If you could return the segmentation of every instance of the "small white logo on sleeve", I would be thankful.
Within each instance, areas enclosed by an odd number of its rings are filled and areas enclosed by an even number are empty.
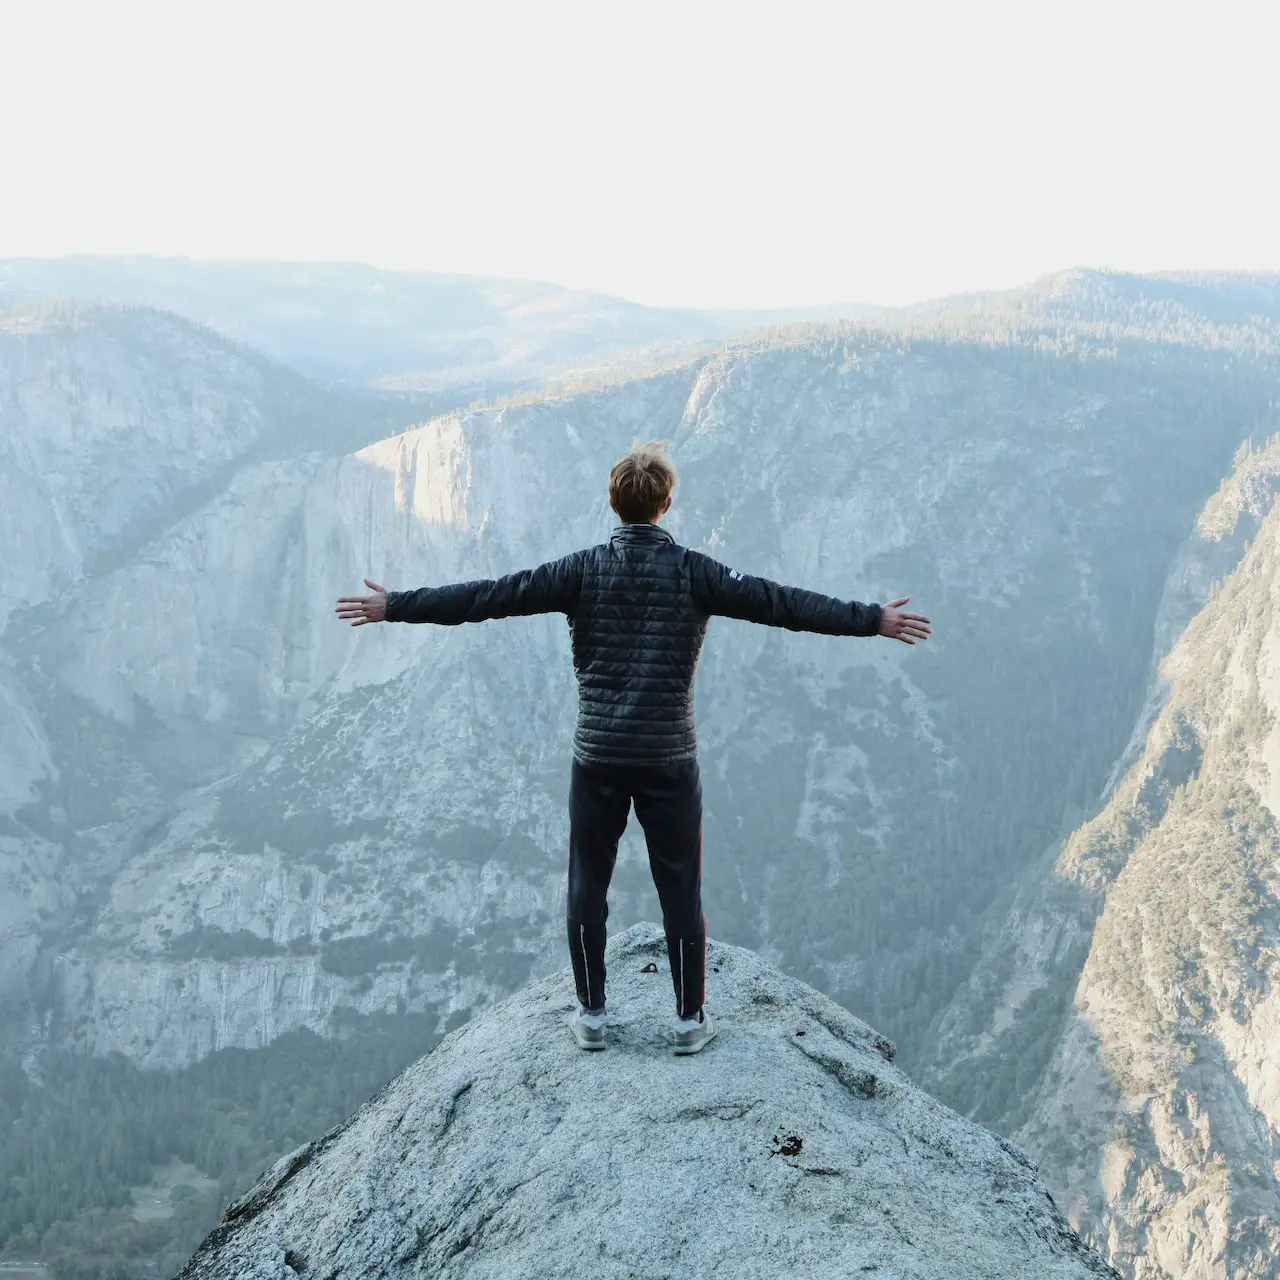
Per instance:
[[[731,579],[736,581],[741,579],[742,575],[739,571],[735,570],[730,570],[729,575]]]

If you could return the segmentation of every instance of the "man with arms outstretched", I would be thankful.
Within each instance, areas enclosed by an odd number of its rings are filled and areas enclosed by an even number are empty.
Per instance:
[[[568,1021],[582,1048],[604,1049],[607,892],[632,803],[643,830],[662,912],[677,1008],[675,1053],[696,1054],[716,1035],[716,1024],[704,1008],[706,924],[701,904],[702,802],[693,717],[692,680],[709,618],[718,615],[801,631],[843,636],[887,636],[911,644],[930,636],[929,618],[903,610],[907,597],[884,606],[850,602],[739,573],[698,552],[680,547],[658,521],[669,511],[676,474],[662,446],[653,443],[631,449],[612,469],[609,482],[610,505],[620,521],[608,542],[503,578],[393,592],[365,579],[373,595],[340,598],[336,612],[354,626],[386,621],[450,624],[548,612],[567,615],[580,697],[571,773],[567,928],[579,1008]]]

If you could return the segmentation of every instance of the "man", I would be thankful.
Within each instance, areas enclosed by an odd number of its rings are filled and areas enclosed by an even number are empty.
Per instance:
[[[716,1024],[704,1007],[706,924],[701,904],[702,807],[692,703],[694,673],[709,617],[719,615],[801,631],[853,636],[885,635],[911,645],[930,636],[929,618],[902,610],[909,597],[884,606],[846,601],[739,573],[700,553],[679,546],[658,522],[669,511],[676,474],[661,444],[651,443],[629,451],[609,473],[610,504],[620,521],[608,542],[500,579],[391,592],[365,578],[372,595],[340,598],[336,612],[355,627],[382,620],[449,624],[558,611],[567,615],[580,696],[570,784],[568,938],[579,1007],[568,1022],[582,1049],[604,1049],[607,892],[632,803],[643,830],[662,911],[677,1009],[675,1054],[696,1054],[716,1035]]]

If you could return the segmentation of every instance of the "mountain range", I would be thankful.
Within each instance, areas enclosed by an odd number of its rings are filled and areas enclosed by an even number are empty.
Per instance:
[[[730,311],[647,307],[617,298],[531,281],[381,270],[356,263],[220,262],[170,258],[70,256],[62,259],[0,259],[0,307],[65,298],[145,306],[181,314],[323,381],[377,382],[403,389],[436,390],[470,388],[478,395],[542,384],[587,361],[607,367],[645,347],[658,354],[769,324],[875,314],[877,308],[852,304],[789,310]]]
[[[668,439],[681,476],[669,525],[677,538],[743,570],[865,601],[906,595],[935,621],[935,638],[917,648],[712,623],[696,691],[706,800],[706,900],[712,934],[758,952],[894,1037],[906,1068],[948,1104],[1028,1147],[1083,1236],[1132,1277],[1271,1276],[1280,1246],[1280,1108],[1272,646],[1280,279],[1258,276],[1138,277],[1072,270],[1017,290],[839,322],[809,321],[728,336],[695,326],[623,355],[550,337],[529,356],[429,364],[396,336],[375,359],[343,365],[318,341],[310,377],[244,344],[267,330],[286,360],[306,333],[275,320],[269,279],[251,308],[229,270],[226,311],[188,318],[142,305],[24,300],[0,315],[0,537],[10,569],[0,586],[0,997],[19,1125],[38,1082],[105,1062],[135,1078],[195,1079],[237,1053],[322,1055],[401,1026],[428,1044],[560,962],[572,681],[564,619],[544,617],[453,629],[340,627],[331,604],[367,576],[393,587],[497,575],[608,537],[607,468],[635,439]],[[611,902],[618,926],[658,914],[638,836],[626,835]],[[210,1178],[244,1175],[193,1149],[181,1158]],[[475,405],[474,390],[497,371],[507,394]]]

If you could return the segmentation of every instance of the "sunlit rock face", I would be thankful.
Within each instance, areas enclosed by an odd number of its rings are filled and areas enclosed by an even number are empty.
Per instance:
[[[644,967],[666,967],[666,943],[656,925],[638,925],[614,940],[608,956],[615,1014],[604,1053],[583,1054],[563,1026],[573,991],[568,971],[531,986],[473,1021],[403,1073],[348,1121],[282,1160],[236,1204],[180,1274],[180,1280],[253,1280],[311,1274],[354,1280],[367,1275],[373,1257],[382,1276],[687,1275],[755,1276],[870,1273],[934,1280],[1020,1276],[1067,1280],[1117,1275],[1074,1234],[1020,1150],[942,1107],[893,1066],[890,1042],[812,989],[785,977],[747,950],[711,943],[711,997],[723,1021],[722,1034],[695,1058],[674,1059],[663,1035],[671,990],[666,975],[645,976]]]

